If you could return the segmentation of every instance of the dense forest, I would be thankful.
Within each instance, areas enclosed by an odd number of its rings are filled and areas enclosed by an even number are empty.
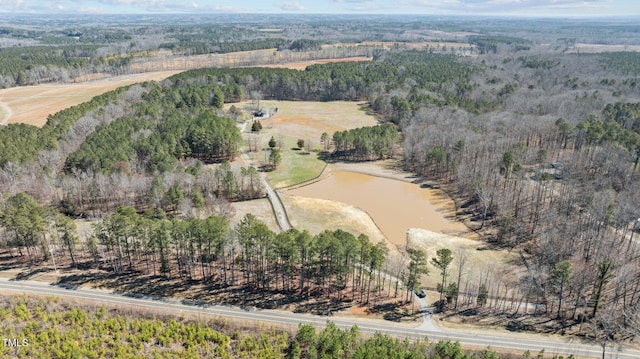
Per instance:
[[[539,30],[527,35],[526,28],[551,28],[550,23],[527,23],[508,36],[500,29],[514,24],[489,22],[494,30],[464,38],[479,48],[477,56],[462,56],[446,49],[409,50],[402,47],[376,52],[371,62],[312,65],[304,71],[266,68],[213,68],[185,71],[162,82],[133,85],[95,98],[91,102],[54,114],[43,128],[11,124],[0,129],[0,179],[3,247],[17,257],[24,251],[32,264],[48,260],[50,238],[60,254],[71,258],[80,247],[70,217],[103,218],[81,250],[90,261],[116,272],[135,270],[204,281],[235,282],[259,290],[316,291],[339,299],[350,285],[352,299],[362,301],[372,292],[385,291],[384,250],[348,233],[328,230],[316,235],[295,231],[275,234],[249,215],[235,229],[228,228],[229,203],[264,195],[254,167],[233,170],[230,165],[242,141],[232,114],[221,110],[223,103],[250,100],[366,101],[384,125],[334,133],[322,140],[333,159],[350,161],[377,160],[395,155],[404,168],[440,186],[455,199],[457,212],[488,244],[516,254],[518,271],[509,276],[487,270],[474,275],[454,253],[460,275],[455,288],[439,288],[453,299],[442,310],[474,308],[498,316],[546,316],[563,328],[587,321],[597,336],[606,340],[636,338],[640,321],[640,271],[638,237],[640,210],[640,159],[639,54],[635,52],[577,53],[572,46],[591,37],[594,24],[577,29],[557,28],[553,38]],[[417,251],[408,250],[406,271],[392,274],[409,289],[417,288],[417,278],[426,271],[427,259]],[[287,42],[296,52],[321,45],[311,35],[309,41]],[[396,37],[416,40],[430,32],[414,24],[417,28]],[[174,37],[187,45],[202,38],[182,35]],[[448,22],[447,31],[469,30],[457,22]],[[399,155],[389,149],[398,141],[402,144]],[[394,292],[387,280],[385,296]],[[631,30],[623,25],[619,33],[628,35]],[[625,36],[621,43],[634,44]]]

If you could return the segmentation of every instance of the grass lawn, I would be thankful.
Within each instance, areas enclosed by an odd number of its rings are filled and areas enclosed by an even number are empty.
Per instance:
[[[282,136],[282,140],[284,143],[281,150],[282,158],[282,162],[276,170],[268,173],[269,180],[277,188],[299,183],[314,178],[319,175],[325,166],[325,162],[317,159],[317,152],[308,153],[305,149],[296,150],[297,146],[297,139]]]
[[[283,136],[275,137],[282,139],[283,144],[281,148],[282,161],[275,171],[266,172],[268,179],[275,189],[295,184],[315,178],[320,174],[325,166],[325,162],[318,159],[316,152],[307,153],[305,149],[297,150],[297,138]],[[255,163],[263,164],[265,160],[265,152],[262,151],[258,153],[251,153],[250,155]],[[263,136],[267,141],[270,136]],[[266,155],[268,160],[269,153],[267,151]]]
[[[279,188],[299,183],[317,177],[322,171],[326,163],[317,158],[317,153],[313,150],[320,150],[322,146],[320,142],[321,133],[325,132],[331,137],[335,131],[339,131],[366,126],[373,126],[378,124],[378,119],[366,112],[366,107],[364,103],[341,101],[328,102],[263,100],[259,102],[261,108],[266,109],[279,108],[274,117],[259,120],[263,126],[263,130],[259,134],[259,147],[267,147],[268,140],[272,137],[283,142],[281,147],[282,161],[276,170],[267,174],[269,180],[274,187]],[[254,108],[250,100],[232,105],[240,108],[247,116]],[[312,153],[307,153],[306,149],[300,150],[294,150],[298,139],[302,139],[307,143],[311,143]],[[265,163],[265,152],[249,154],[255,163],[261,164]],[[229,108],[232,104],[226,104],[225,109]]]

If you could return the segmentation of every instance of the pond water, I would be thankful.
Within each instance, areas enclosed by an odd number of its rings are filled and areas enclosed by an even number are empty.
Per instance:
[[[324,199],[342,202],[355,206],[367,212],[386,237],[393,243],[399,245],[404,245],[406,241],[406,233],[409,228],[420,228],[450,234],[460,234],[468,231],[465,225],[447,217],[451,212],[446,209],[452,207],[451,203],[444,203],[439,192],[433,189],[423,188],[416,184],[358,173],[342,171],[338,171],[328,178],[310,185],[291,190],[287,193],[292,195]]]

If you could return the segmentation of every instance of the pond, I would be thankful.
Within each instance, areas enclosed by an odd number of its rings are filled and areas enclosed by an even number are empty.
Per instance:
[[[367,212],[389,241],[397,245],[404,245],[406,241],[406,233],[409,228],[420,228],[448,234],[460,234],[468,231],[466,226],[450,217],[452,205],[451,200],[443,201],[441,192],[430,188],[422,188],[417,184],[352,172],[338,171],[331,176],[313,184],[288,191],[290,195],[325,199],[341,202],[355,206]]]

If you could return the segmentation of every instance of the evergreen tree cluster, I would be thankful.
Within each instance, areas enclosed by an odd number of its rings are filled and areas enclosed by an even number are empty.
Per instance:
[[[21,164],[34,159],[40,151],[57,148],[59,141],[63,138],[70,127],[74,124],[82,117],[120,99],[130,86],[125,86],[98,96],[87,102],[68,108],[48,117],[45,125],[41,128],[25,124],[10,124],[6,126],[0,127],[0,146],[3,150],[0,153],[0,167],[4,167],[8,163]]]
[[[383,159],[391,157],[398,137],[398,131],[394,125],[387,124],[377,126],[365,127],[343,131],[338,131],[333,134],[333,141],[335,149],[332,155],[334,158],[358,161],[367,161]]]
[[[170,170],[177,159],[192,157],[205,162],[220,162],[234,159],[241,139],[239,130],[232,119],[218,116],[216,112],[224,104],[224,94],[218,86],[190,86],[161,87],[156,84],[148,83],[148,92],[143,96],[144,102],[137,105],[135,116],[122,117],[107,125],[98,127],[95,132],[88,136],[79,149],[68,156],[65,165],[66,170],[80,169],[84,171],[88,169],[109,173],[119,168],[116,164],[132,162],[134,159],[143,164],[149,172],[164,172]]]
[[[6,84],[10,86],[16,85],[21,86],[53,81],[66,80],[63,78],[57,78],[53,77],[53,73],[61,73],[60,69],[70,70],[88,65],[91,62],[90,57],[94,55],[96,50],[100,46],[94,45],[76,45],[72,46],[62,46],[58,47],[44,46],[22,47],[6,47],[0,48],[0,57],[2,60],[0,63],[0,76],[13,79],[15,83]],[[43,77],[29,77],[27,73],[29,69],[34,69],[41,66],[47,68],[43,73]],[[55,68],[57,71],[49,71]],[[67,72],[67,81],[69,75]]]
[[[213,36],[209,36],[205,37],[205,34],[184,34],[175,36],[177,42],[166,42],[159,45],[159,48],[172,50],[176,54],[181,53],[198,54],[221,53],[225,53],[266,49],[283,48],[288,42],[284,39],[280,38],[266,39],[259,39],[243,41],[219,41],[220,39]]]
[[[243,87],[244,93],[261,92],[265,99],[326,101],[339,100],[359,100],[368,99],[372,104],[380,97],[385,104],[385,98],[390,90],[404,88],[408,81],[412,83],[410,100],[413,111],[424,102],[431,103],[438,101],[451,105],[457,104],[471,108],[475,111],[486,109],[489,105],[472,100],[467,96],[471,88],[469,83],[471,74],[477,69],[460,61],[453,55],[438,54],[428,51],[411,50],[384,54],[370,63],[346,62],[308,66],[305,71],[265,68],[209,69],[192,70],[172,76],[171,80],[177,82],[206,78],[222,84],[237,84]],[[442,98],[421,95],[426,91],[440,93]],[[379,108],[373,107],[377,112],[391,117],[391,113],[385,113],[381,102]]]

